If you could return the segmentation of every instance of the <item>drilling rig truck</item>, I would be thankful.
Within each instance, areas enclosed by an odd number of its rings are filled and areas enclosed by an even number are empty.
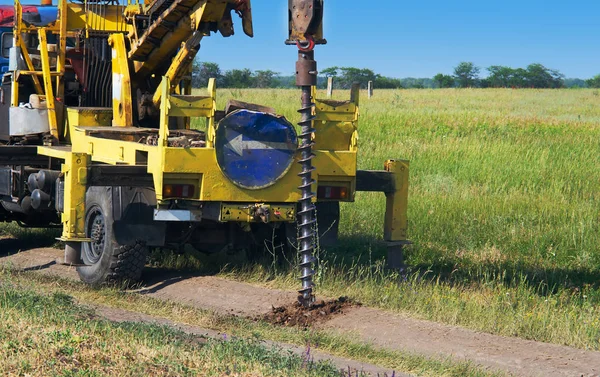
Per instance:
[[[408,161],[388,160],[381,171],[357,171],[359,99],[359,86],[354,86],[347,101],[315,98],[318,75],[314,47],[325,43],[322,26],[324,0],[288,0],[289,33],[285,44],[297,47],[296,79],[301,92],[298,128],[270,107],[231,100],[224,109],[217,109],[215,79],[209,81],[206,96],[193,95],[190,73],[202,39],[216,33],[228,38],[234,34],[234,18],[240,17],[244,34],[253,37],[251,0],[73,0],[43,1],[38,5],[24,5],[15,0],[14,6],[0,6],[1,55],[0,120],[0,222],[15,222],[24,227],[61,227],[65,248],[64,263],[76,266],[81,281],[94,285],[115,281],[138,281],[151,247],[180,249],[184,244],[206,253],[259,246],[272,237],[292,244],[298,249],[302,286],[298,300],[306,306],[313,302],[314,247],[320,234],[322,244],[336,243],[340,202],[354,202],[356,191],[379,191],[387,195],[383,237],[388,247],[388,263],[399,268],[406,239],[407,217]],[[198,117],[206,123],[201,130],[191,126]]]

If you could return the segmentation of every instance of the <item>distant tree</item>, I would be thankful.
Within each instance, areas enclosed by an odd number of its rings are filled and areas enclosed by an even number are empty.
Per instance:
[[[463,88],[475,86],[477,82],[480,69],[471,62],[461,62],[454,70],[454,74],[458,84],[458,86]]]
[[[403,88],[402,84],[400,79],[387,77],[380,75],[376,75],[376,77],[374,81],[374,87],[378,89],[398,89]]]
[[[223,76],[220,68],[217,63],[209,62],[202,62],[194,61],[193,65],[192,82],[192,87],[206,87],[210,78],[216,78],[218,86],[222,86],[223,82]]]
[[[489,78],[483,78],[478,81],[478,87],[481,88],[488,88],[493,87]]]
[[[403,86],[400,79],[387,77],[376,73],[370,69],[364,69],[352,67],[330,67],[320,71],[321,78],[323,81],[319,83],[326,87],[327,83],[327,78],[332,77],[334,78],[334,88],[341,89],[348,89],[355,83],[359,83],[362,88],[366,88],[369,81],[373,81],[375,88],[386,89],[391,89],[402,88]]]
[[[431,78],[420,78],[406,77],[408,78],[404,78],[400,79],[401,83],[404,88],[434,88],[436,85],[433,79]]]
[[[268,88],[275,87],[277,83],[276,82],[275,77],[279,74],[271,70],[259,70],[254,73],[254,86],[258,88]]]
[[[539,63],[535,63],[529,65],[526,70],[527,72],[526,76],[528,85],[533,88],[560,88],[564,86],[564,76],[559,71],[546,68],[546,67]]]
[[[359,83],[363,89],[367,88],[368,81],[375,81],[377,75],[370,69],[362,69],[351,67],[339,67],[338,70],[339,77],[334,81],[334,85],[337,80],[337,87],[345,89],[351,88],[354,83]]]
[[[580,88],[585,88],[589,87],[587,83],[587,80],[583,80],[578,78],[565,78],[564,81],[564,86],[567,88],[571,88],[575,89]]]
[[[413,89],[424,89],[425,87],[425,85],[423,79],[415,79],[408,87],[408,88]]]
[[[337,67],[329,67],[331,68],[327,68],[320,71],[320,73],[326,77],[337,77],[339,68]]]
[[[509,86],[513,88],[524,88],[529,86],[528,81],[527,74],[527,70],[526,70],[522,68],[516,68],[510,80],[509,81]]]
[[[592,78],[587,80],[586,81],[587,86],[591,88],[600,88],[600,73]]]
[[[226,71],[224,75],[225,86],[235,88],[249,88],[253,86],[253,78],[252,71],[248,69],[231,69],[233,70]]]
[[[433,77],[433,79],[436,84],[439,88],[450,88],[454,86],[455,82],[455,80],[453,76],[440,73],[439,73]]]
[[[487,79],[487,83],[489,87],[499,88],[503,88],[510,87],[515,77],[516,72],[513,68],[505,66],[499,66],[495,65],[487,68],[488,72],[490,73]]]

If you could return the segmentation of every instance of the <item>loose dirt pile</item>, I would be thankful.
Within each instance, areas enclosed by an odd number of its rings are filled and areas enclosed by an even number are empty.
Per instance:
[[[308,328],[315,324],[326,321],[337,315],[344,314],[344,311],[351,307],[360,306],[361,304],[350,300],[346,297],[341,297],[337,300],[323,301],[316,303],[309,308],[305,308],[297,302],[289,305],[273,308],[271,312],[266,314],[260,318],[272,324],[291,327],[299,327]]]

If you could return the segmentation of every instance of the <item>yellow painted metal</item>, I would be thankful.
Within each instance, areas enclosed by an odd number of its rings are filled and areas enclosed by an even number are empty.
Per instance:
[[[40,28],[38,32],[40,43],[40,52],[46,100],[46,104],[48,115],[50,133],[52,137],[52,143],[57,143],[59,139],[58,127],[56,110],[51,78],[49,57],[48,52],[46,31],[45,28]]]
[[[214,120],[214,116],[215,112],[213,110],[212,117],[208,118],[208,122],[206,134],[206,144],[208,148],[214,148],[215,139],[216,135],[216,125]],[[207,87],[209,95],[213,100],[213,109],[216,110],[216,96],[217,92],[216,85],[216,78],[210,78],[208,83],[208,87]]]
[[[220,221],[224,222],[228,222],[232,221],[237,222],[257,223],[264,222],[293,222],[296,218],[296,204],[268,204],[260,203],[252,205],[233,203],[222,203],[221,206]],[[269,213],[268,219],[263,220],[255,216],[255,210],[260,207],[267,209]]]
[[[110,36],[108,41],[112,48],[112,73],[113,95],[113,126],[124,127],[133,127],[133,103],[131,95],[132,92],[128,58],[123,34],[115,33]]]
[[[18,78],[17,76],[14,72],[11,76],[11,106],[16,108],[19,104],[18,97],[19,93],[18,88]]]
[[[45,72],[41,71],[32,71],[20,70],[18,71],[17,72],[17,76],[25,75],[30,76],[43,76]],[[57,72],[50,71],[49,74],[50,77],[55,77],[61,75]]]
[[[217,163],[214,148],[182,148],[151,146],[135,142],[99,138],[85,135],[85,127],[74,127],[70,125],[71,139],[73,143],[73,152],[90,153],[93,161],[111,164],[121,164],[136,165],[139,152],[147,153],[148,157],[147,170],[153,175],[155,188],[158,200],[162,200],[162,190],[165,179],[172,183],[174,175],[182,181],[187,181],[186,177],[196,177],[201,176],[200,190],[198,200],[209,201],[258,202],[296,202],[300,197],[300,193],[297,189],[298,184],[297,175],[300,171],[300,166],[294,163],[290,170],[277,184],[261,190],[247,190],[237,187],[223,175]],[[319,173],[318,181],[323,177],[328,183],[336,177],[348,179],[353,179],[356,173],[356,156],[353,152],[345,151],[316,151],[314,163]]]
[[[46,30],[53,33],[60,34],[61,27],[65,28],[67,36],[75,36],[80,32],[86,30],[96,31],[109,33],[114,32],[131,32],[132,26],[128,24],[126,18],[122,15],[126,7],[119,5],[103,5],[100,12],[96,12],[92,6],[86,11],[86,5],[78,2],[66,2],[66,25],[61,25],[60,19],[63,19],[62,13],[59,19],[45,26]],[[38,29],[35,25],[26,25],[22,23],[15,29],[21,32],[34,31]],[[14,0],[16,10],[21,5],[19,0]]]
[[[169,97],[170,105],[169,116],[174,117],[203,117],[208,118],[214,116],[215,108],[213,97],[194,96],[170,95]]]
[[[403,241],[407,239],[407,232],[408,222],[407,215],[409,176],[409,162],[401,160],[389,160],[385,162],[385,170],[394,174],[395,188],[395,192],[386,194],[386,208],[384,224],[384,241]]]
[[[210,12],[205,13],[209,0],[200,0],[189,13],[186,17],[182,17],[172,31],[166,34],[161,42],[161,46],[152,50],[149,55],[145,57],[144,61],[134,61],[134,70],[137,77],[143,78],[152,74],[158,66],[164,63],[166,59],[170,59],[182,46],[182,41],[188,40],[196,30],[195,26],[199,21],[206,22],[213,21],[215,22],[220,20],[226,8],[226,1],[220,0],[210,2]],[[215,16],[219,16],[217,20]]]
[[[314,148],[322,150],[344,150],[357,151],[357,140],[358,138],[357,127],[359,115],[358,96],[356,93],[349,101],[339,101],[323,99],[315,99],[315,120],[313,125],[316,130],[314,140],[315,144]]]
[[[22,54],[29,71],[28,72],[20,71],[17,72],[17,75],[22,74],[26,74],[31,73],[34,84],[35,89],[37,94],[42,95],[44,94],[39,78],[37,77],[37,73],[34,66],[30,56],[28,52],[22,37],[19,36],[18,38],[14,38],[17,40],[17,44],[21,49]]]
[[[129,140],[117,140],[92,136],[87,134],[88,127],[81,127],[76,123],[85,121],[72,114],[74,110],[69,110],[69,127],[74,152],[90,153],[93,161],[111,164],[127,164],[134,165],[138,163],[140,153],[148,154],[147,170],[154,178],[154,187],[158,201],[162,201],[163,182],[168,181],[173,184],[173,179],[190,180],[198,180],[199,194],[197,199],[204,201],[243,202],[257,203],[264,202],[295,202],[300,198],[297,175],[300,171],[300,164],[293,164],[289,172],[275,185],[259,190],[246,190],[236,186],[224,176],[218,165],[214,148],[214,111],[216,100],[216,89],[213,79],[208,87],[213,109],[209,112],[209,103],[207,98],[186,100],[185,96],[173,96],[169,94],[169,83],[166,77],[161,85],[163,94],[169,101],[161,101],[160,127],[158,131],[158,146],[152,146]],[[208,148],[185,148],[167,147],[169,117],[173,114],[184,116],[191,115],[181,108],[191,108],[210,116],[207,136]],[[343,150],[316,150],[314,162],[318,173],[317,182],[323,177],[327,182],[336,181],[349,183],[352,190],[349,196],[353,198],[354,182],[357,168],[356,153],[346,146]]]
[[[18,46],[22,48],[23,44],[22,41],[22,37],[20,32],[22,21],[22,7],[19,1],[16,0],[14,4],[14,19],[13,42],[13,46]],[[18,94],[19,96],[18,79],[18,75],[13,72],[11,79],[11,106],[15,107],[19,105],[19,101]],[[39,79],[38,82],[39,85]]]
[[[159,130],[159,134],[158,145],[161,147],[165,147],[168,145],[169,127],[169,116],[171,104],[171,101],[167,100],[161,104],[160,111]],[[163,77],[160,87],[159,87],[162,93],[162,98],[169,98],[170,88],[170,82],[167,77]]]
[[[70,153],[66,159],[62,169],[64,174],[65,184],[64,211],[62,216],[63,226],[63,233],[61,239],[67,241],[81,240],[86,238],[85,231],[85,200],[87,188],[87,174],[89,162],[89,156],[85,154],[74,153]]]
[[[57,65],[56,70],[59,74],[56,80],[56,97],[62,99],[64,95],[64,77],[66,61],[66,50],[67,28],[67,0],[59,0],[58,5],[58,10],[59,14],[57,22],[59,23],[59,28],[57,48]]]
[[[136,165],[139,160],[139,153],[158,153],[157,147],[130,141],[115,140],[108,138],[94,137],[86,134],[91,127],[79,127],[72,123],[68,125],[70,138],[74,152],[87,153],[91,155],[92,161],[104,163],[113,165],[120,164]],[[106,127],[110,130],[113,127]],[[125,130],[125,128],[116,128],[121,129]]]
[[[156,181],[156,174],[185,173],[193,174],[198,172],[202,172],[202,186],[200,200],[217,201],[266,202],[294,202],[300,199],[300,193],[297,188],[298,184],[297,176],[300,171],[300,164],[294,164],[286,175],[275,185],[259,190],[246,190],[236,186],[224,176],[217,164],[215,150],[211,148],[165,148],[163,156],[153,153],[149,153],[149,171],[154,166],[158,166],[160,162],[153,159],[163,158],[163,165],[160,172],[157,168],[153,173]],[[315,151],[314,163],[320,176],[349,176],[354,177],[356,173],[356,156],[353,152],[333,151]]]
[[[86,11],[86,7],[83,3],[69,2],[67,8],[67,23],[66,28],[70,31],[81,31],[86,30],[108,32],[132,32],[132,26],[126,23],[126,18],[123,16],[124,6],[104,5],[101,13],[95,13],[92,6]],[[58,25],[55,25],[54,30],[58,31]]]
[[[95,127],[102,126],[107,127],[112,125],[112,109],[79,107],[69,107],[66,111],[66,121],[64,135],[65,137],[64,141],[72,143],[71,136],[71,126],[88,127]],[[92,153],[89,149],[87,152]]]
[[[192,67],[193,61],[198,51],[198,47],[203,35],[196,31],[197,34],[188,41],[182,45],[176,56],[174,57],[168,70],[165,76],[170,80],[171,84],[170,92],[173,92],[181,80],[183,75],[190,72],[190,68]],[[159,88],[153,96],[153,101],[155,105],[159,104],[161,96],[161,89]],[[205,7],[201,8],[203,12]]]
[[[67,121],[68,125],[76,125],[79,127],[87,127],[110,126],[112,118],[112,111],[109,109],[100,108],[74,107],[69,107],[67,110]]]
[[[157,201],[162,201],[163,197],[164,171],[165,162],[164,153],[165,148],[168,146],[169,126],[169,112],[172,101],[168,101],[170,89],[170,82],[167,77],[163,77],[160,87],[159,87],[162,92],[162,96],[163,100],[160,107],[159,133],[156,151],[148,154],[148,172],[152,174],[154,183]]]
[[[61,168],[63,175],[65,187],[64,206],[64,211],[62,215],[63,232],[59,240],[66,241],[83,241],[87,240],[85,233],[85,198],[87,187],[87,175],[90,159],[88,155],[84,153],[73,153],[70,147],[38,147],[38,153],[44,155],[63,160],[64,162]]]

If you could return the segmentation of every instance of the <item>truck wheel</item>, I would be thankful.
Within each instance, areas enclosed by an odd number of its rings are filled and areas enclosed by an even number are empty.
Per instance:
[[[86,283],[93,285],[116,282],[123,282],[132,283],[139,280],[147,258],[148,250],[144,243],[138,242],[124,245],[117,242],[115,238],[113,226],[114,219],[113,214],[112,191],[111,187],[90,187],[86,194],[86,208],[85,225],[86,237],[91,238],[91,241],[82,243],[81,258],[85,265],[77,268],[80,279]]]

